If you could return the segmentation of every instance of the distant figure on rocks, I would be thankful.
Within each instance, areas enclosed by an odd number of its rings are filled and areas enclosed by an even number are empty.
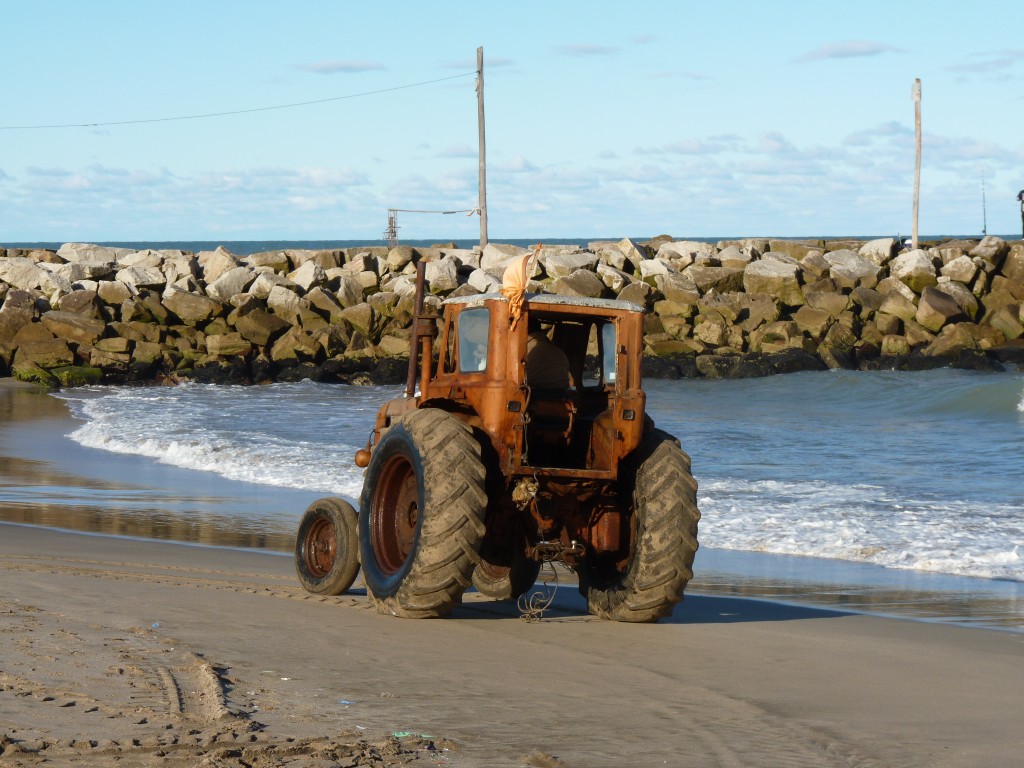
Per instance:
[[[568,389],[573,385],[568,359],[564,351],[550,340],[537,321],[531,320],[527,342],[526,365],[527,382],[530,386],[545,389]]]
[[[1024,239],[1024,190],[1022,190],[1017,194],[1017,199],[1020,203],[1021,207],[1022,229],[1022,239]]]

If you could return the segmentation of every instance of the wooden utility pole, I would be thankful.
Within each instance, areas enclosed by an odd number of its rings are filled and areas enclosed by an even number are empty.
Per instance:
[[[478,198],[480,221],[480,245],[481,249],[488,244],[488,225],[486,195],[486,162],[485,139],[484,100],[483,47],[477,47],[477,79],[476,84],[478,107],[478,128],[479,162],[478,181],[479,185]]]
[[[922,151],[921,104],[921,81],[918,77],[913,84],[912,95],[915,105],[915,119],[916,153],[913,199],[912,246],[913,250],[918,248],[919,195]]]

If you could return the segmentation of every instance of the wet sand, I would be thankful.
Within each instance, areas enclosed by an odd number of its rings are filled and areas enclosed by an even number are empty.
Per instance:
[[[204,544],[287,548],[287,535],[268,543],[232,521],[247,503],[297,517],[310,495],[249,486],[82,448],[66,440],[69,422],[58,400],[0,384],[0,478],[4,497],[0,522],[0,765],[145,766],[341,765],[558,766],[965,766],[1018,764],[1024,748],[1018,721],[1024,677],[1024,635],[847,613],[793,604],[799,591],[845,578],[816,571],[786,579],[729,578],[729,573],[765,562],[719,553],[698,562],[706,571],[670,620],[649,627],[600,622],[589,616],[573,584],[562,585],[541,621],[524,622],[516,605],[492,603],[471,592],[450,620],[410,621],[376,615],[360,586],[339,598],[314,598],[299,589],[290,556]],[[883,602],[866,584],[851,602]],[[790,602],[722,596],[740,591]],[[202,522],[182,524],[180,504]],[[1015,601],[1009,593],[994,612]],[[193,544],[146,539],[181,538]]]

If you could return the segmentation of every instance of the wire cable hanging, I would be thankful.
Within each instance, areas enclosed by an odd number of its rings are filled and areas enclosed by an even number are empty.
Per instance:
[[[0,126],[0,130],[32,130],[103,127],[202,119],[252,113],[301,107],[379,94],[428,85],[477,74],[473,71],[425,81],[358,93],[294,103],[220,112],[158,118],[136,119],[132,120],[97,122],[39,125],[18,125]]]

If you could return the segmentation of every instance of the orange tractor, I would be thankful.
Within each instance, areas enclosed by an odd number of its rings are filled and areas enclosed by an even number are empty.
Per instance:
[[[419,269],[408,381],[405,393],[380,407],[368,446],[356,453],[356,464],[366,469],[358,512],[341,498],[320,499],[307,509],[298,528],[295,553],[298,576],[307,591],[338,595],[351,587],[361,565],[368,594],[381,613],[420,618],[448,615],[470,585],[493,599],[514,599],[531,590],[543,561],[558,561],[576,573],[590,613],[609,620],[651,622],[670,614],[692,575],[699,516],[689,458],[673,437],[657,428],[646,412],[641,377],[644,309],[628,302],[524,293],[531,262],[526,257],[507,271],[503,292],[445,300],[440,317],[423,313],[423,269]]]

